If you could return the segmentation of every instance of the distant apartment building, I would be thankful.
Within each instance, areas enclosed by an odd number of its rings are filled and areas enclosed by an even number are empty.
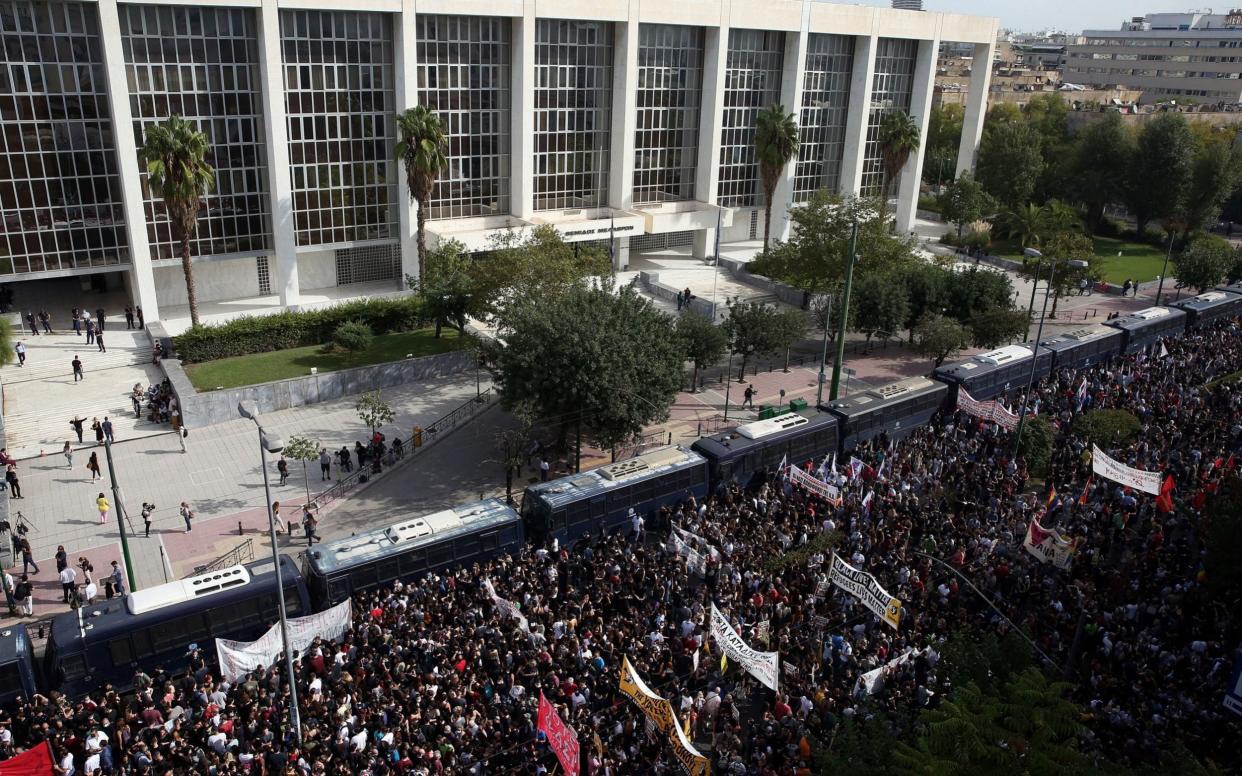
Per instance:
[[[1068,46],[1062,73],[1063,82],[1089,86],[1114,86],[1142,91],[1144,103],[1191,97],[1202,103],[1242,103],[1242,10],[1232,10],[1226,14],[1199,12],[1153,14],[1134,18],[1115,31],[1089,30],[1083,32],[1084,43]]]
[[[923,0],[892,0],[892,8],[898,10],[902,10],[923,11]]]

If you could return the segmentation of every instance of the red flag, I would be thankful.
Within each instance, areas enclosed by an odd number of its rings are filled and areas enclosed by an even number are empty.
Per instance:
[[[0,763],[0,776],[54,776],[52,751],[49,744],[46,740],[41,745],[13,757]]]
[[[1234,469],[1235,463],[1235,457],[1232,453],[1227,460],[1225,464],[1225,469],[1231,471]]]
[[[1093,476],[1089,476],[1083,491],[1078,500],[1078,505],[1085,505],[1088,501],[1088,496],[1091,489]]]
[[[1173,478],[1170,474],[1165,479],[1161,487],[1161,492],[1156,498],[1156,507],[1158,511],[1165,513],[1171,513],[1174,511],[1172,495],[1175,485]]]
[[[541,690],[537,718],[537,729],[546,735],[549,746],[556,755],[567,776],[578,776],[580,768],[579,742],[575,731],[570,726],[566,725],[550,702],[546,699]]]

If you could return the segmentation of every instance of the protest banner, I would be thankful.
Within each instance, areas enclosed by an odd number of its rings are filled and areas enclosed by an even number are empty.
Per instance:
[[[851,566],[834,553],[829,579],[837,586],[856,597],[871,611],[882,620],[895,629],[900,625],[902,602],[888,594],[872,575]]]
[[[681,730],[671,705],[667,700],[654,694],[625,657],[623,659],[620,675],[619,689],[634,702],[652,724],[662,733],[668,737],[676,758],[686,772],[692,776],[707,776],[710,772],[710,760],[697,751]]]
[[[489,579],[485,578],[483,582],[483,586],[491,598],[494,606],[504,615],[512,619],[517,620],[520,628],[525,632],[530,633],[528,621],[520,611],[516,604],[506,599],[502,598],[496,593],[493,585]]]
[[[537,729],[545,734],[549,747],[556,755],[565,773],[569,776],[578,776],[580,768],[579,742],[576,732],[564,722],[557,711],[540,691],[537,718]]]
[[[257,640],[250,642],[215,639],[221,673],[229,682],[234,682],[254,670],[272,665],[285,648],[279,624],[275,624]],[[288,619],[290,647],[295,653],[302,653],[318,638],[333,640],[340,639],[352,627],[352,611],[350,601],[346,601],[322,612],[302,617]]]
[[[824,499],[835,506],[840,506],[842,501],[839,490],[834,486],[826,483],[806,472],[796,467],[791,467],[789,471],[790,482],[794,485],[800,487],[817,496]]]
[[[916,655],[914,648],[908,648],[901,655],[876,668],[861,675],[857,681],[855,687],[856,693],[860,688],[869,695],[874,694],[881,683],[886,671],[901,665]]]
[[[1057,531],[1043,528],[1036,518],[1032,517],[1025,537],[1024,546],[1029,553],[1045,563],[1051,563],[1058,568],[1067,569],[1071,564],[1076,547],[1076,542],[1063,538]]]
[[[1159,495],[1161,491],[1161,473],[1141,470],[1127,466],[1109,457],[1097,446],[1093,445],[1092,460],[1092,469],[1094,473],[1118,483],[1153,495]]]
[[[778,691],[779,671],[779,652],[762,652],[752,649],[734,629],[713,602],[711,612],[711,634],[726,655],[743,666],[745,670],[774,692]]]

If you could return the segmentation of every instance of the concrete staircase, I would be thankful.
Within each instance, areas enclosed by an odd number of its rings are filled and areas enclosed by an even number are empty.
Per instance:
[[[110,328],[105,333],[106,353],[99,352],[94,344],[87,346],[84,337],[72,332],[22,337],[28,348],[26,365],[20,368],[15,364],[0,369],[0,380],[4,385],[5,447],[17,459],[59,455],[66,439],[78,446],[69,422],[76,414],[87,420],[84,445],[91,445],[95,439],[89,428],[92,418],[110,417],[117,442],[168,432],[169,426],[135,418],[129,396],[135,384],[147,385],[160,382],[164,377],[158,366],[151,364],[151,345],[145,331]],[[85,379],[75,383],[70,364],[76,354],[84,364]],[[85,465],[85,458],[74,465]]]

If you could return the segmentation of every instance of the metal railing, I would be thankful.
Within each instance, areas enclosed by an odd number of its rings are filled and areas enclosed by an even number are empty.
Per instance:
[[[391,443],[382,463],[389,467],[416,456],[456,427],[464,423],[489,406],[493,397],[492,388],[489,387],[467,402],[423,428],[421,446],[414,446],[410,437],[402,439],[402,454],[399,458],[393,453]],[[312,502],[311,507],[317,510],[346,494],[362,482],[376,475],[369,462],[367,466],[362,466],[317,495]]]
[[[193,576],[200,575],[232,566],[252,561],[254,557],[253,538],[246,540],[227,553],[206,564],[195,566]]]
[[[672,444],[672,432],[661,429],[643,435],[626,445],[616,448],[612,452],[612,461],[614,462],[638,456],[649,449]]]
[[[697,436],[711,435],[734,429],[739,424],[739,420],[735,417],[727,420],[722,414],[718,414],[706,419],[699,420],[697,426]]]

